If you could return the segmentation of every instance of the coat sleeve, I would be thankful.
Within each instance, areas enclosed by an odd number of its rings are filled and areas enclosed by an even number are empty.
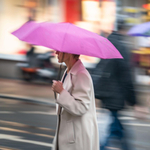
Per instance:
[[[132,81],[132,77],[130,68],[128,64],[129,63],[122,60],[117,60],[116,63],[118,64],[118,68],[120,68],[118,73],[119,75],[118,74],[119,78],[118,76],[119,82],[120,84],[123,89],[124,96],[126,100],[126,101],[129,105],[134,106],[136,103],[137,105],[136,95],[134,90],[134,86]]]
[[[69,113],[76,116],[81,116],[86,113],[89,108],[91,95],[90,93],[92,89],[92,83],[89,77],[89,76],[84,73],[80,72],[82,73],[77,74],[76,80],[74,81],[71,94],[68,91],[64,90],[60,93],[59,97],[56,102],[57,103],[62,107]]]

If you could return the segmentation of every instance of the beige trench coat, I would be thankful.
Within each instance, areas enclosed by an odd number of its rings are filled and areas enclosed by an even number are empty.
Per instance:
[[[92,80],[88,72],[85,68],[80,60],[78,60],[74,65],[66,77],[66,78],[63,84],[64,90],[60,94],[57,100],[56,101],[58,108],[57,110],[58,120],[57,124],[56,135],[54,139],[54,145],[53,150],[57,150],[57,142],[56,142],[58,139],[59,150],[99,150],[99,142],[98,131],[96,114],[95,101],[93,86]],[[60,118],[59,120],[59,116],[60,114]],[[59,133],[58,131],[59,128]]]

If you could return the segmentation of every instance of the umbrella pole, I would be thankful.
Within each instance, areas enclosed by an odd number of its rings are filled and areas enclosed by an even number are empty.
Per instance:
[[[58,81],[60,78],[61,73],[62,69],[62,62],[59,68],[59,72],[57,78]],[[54,95],[56,101],[56,92],[54,92]]]
[[[62,63],[64,62],[62,62],[59,68],[59,72],[57,77],[57,81],[60,80],[61,73],[62,69]],[[56,92],[54,92],[54,95],[56,101]],[[63,52],[62,61],[64,58],[64,54]]]

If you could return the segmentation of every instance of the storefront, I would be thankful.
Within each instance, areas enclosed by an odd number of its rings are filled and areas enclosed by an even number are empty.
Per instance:
[[[24,23],[30,20],[45,21],[58,22],[60,19],[58,14],[59,12],[57,11],[59,6],[57,0],[25,0],[19,1],[21,0],[1,0],[0,3],[0,23],[1,21],[0,28],[0,53],[3,54],[18,54],[18,51],[22,50],[26,50],[26,45],[25,43],[20,41],[12,35],[10,33],[19,27]]]
[[[21,0],[23,1],[17,0],[0,0],[0,22],[1,20],[0,29],[0,53],[5,54],[17,54],[18,51],[26,49],[25,44],[14,37],[11,33],[25,22],[29,20],[45,21],[58,22],[70,22],[76,24],[76,25],[96,33],[100,35],[102,31],[108,32],[115,29],[115,23],[118,17],[122,17],[128,15],[131,17],[126,17],[127,21],[133,25],[139,21],[139,16],[137,13],[142,6],[146,2],[143,0],[138,0],[134,1],[128,0],[74,0]],[[41,48],[38,48],[38,51],[41,51]],[[43,47],[42,50],[43,52]]]
[[[26,50],[26,44],[20,41],[12,35],[10,33],[19,27],[24,23],[27,21],[32,20],[40,21],[63,22],[69,22],[73,23],[78,26],[99,34],[101,33],[101,30],[112,30],[113,27],[114,29],[115,13],[115,1],[111,0],[105,0],[101,1],[97,0],[21,0],[23,1],[17,0],[1,0],[0,3],[0,22],[1,20],[0,29],[0,53],[3,54],[18,54],[18,51],[22,51]],[[37,51],[43,51],[43,48],[39,47],[38,46]],[[106,10],[109,9],[109,11]],[[46,48],[45,51],[47,50]]]

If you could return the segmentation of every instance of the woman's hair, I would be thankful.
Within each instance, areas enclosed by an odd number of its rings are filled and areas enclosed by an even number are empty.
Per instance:
[[[80,55],[74,54],[73,53],[73,57],[76,59],[79,59]]]

